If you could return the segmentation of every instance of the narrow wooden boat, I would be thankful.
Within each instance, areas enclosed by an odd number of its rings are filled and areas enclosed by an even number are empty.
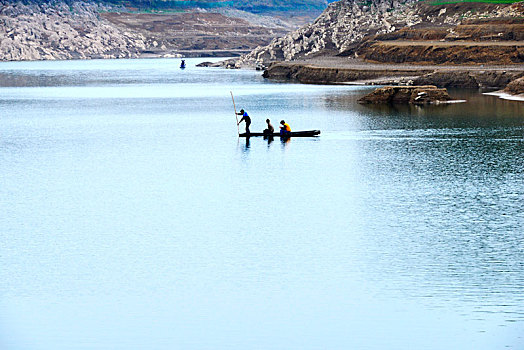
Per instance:
[[[317,136],[321,133],[320,130],[309,130],[307,131],[293,131],[286,135],[282,136],[283,137],[313,137]],[[248,134],[244,133],[239,134],[239,137],[258,137],[263,136],[270,137],[281,137],[281,136],[280,133],[275,133],[269,134],[252,132],[252,133]]]

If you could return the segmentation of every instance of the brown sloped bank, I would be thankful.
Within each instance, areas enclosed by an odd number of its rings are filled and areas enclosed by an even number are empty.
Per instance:
[[[187,57],[219,57],[236,56],[249,52],[259,45],[267,44],[276,36],[285,35],[289,30],[289,28],[275,26],[271,27],[254,24],[244,19],[228,17],[220,13],[202,12],[188,12],[161,14],[154,13],[125,13],[107,12],[100,16],[116,27],[124,31],[141,33],[145,37],[146,48],[141,52],[144,57],[154,57],[177,54]]]
[[[364,52],[364,57],[370,61],[382,62],[430,64],[436,63],[441,64],[507,64],[524,63],[524,42],[515,42],[493,43],[489,45],[485,45],[478,43],[454,43],[428,42],[416,42],[398,42],[394,43],[386,42],[379,42],[372,45]]]
[[[331,61],[326,64],[302,62],[277,62],[272,64],[264,71],[263,76],[268,79],[293,80],[303,83],[316,84],[328,84],[347,83],[371,85],[434,85],[440,88],[464,88],[488,90],[493,89],[502,89],[512,81],[524,76],[524,66],[500,67],[469,67],[397,65],[388,65],[370,64],[360,61],[353,61],[353,63],[339,59],[337,64]]]
[[[468,20],[456,26],[436,26],[426,23],[418,27],[403,28],[394,32],[375,36],[360,43],[357,48],[344,53],[348,55],[355,53],[360,57],[368,61],[387,63],[445,64],[462,65],[507,65],[524,63],[524,18],[493,18],[485,19]]]
[[[348,68],[321,67],[305,64],[297,64],[285,62],[278,62],[270,65],[263,73],[263,77],[272,79],[289,80],[295,80],[302,83],[317,84],[327,84],[374,80],[380,78],[391,77],[410,76],[424,74],[429,74],[433,70],[423,70],[399,69],[391,70],[386,68],[382,69]]]

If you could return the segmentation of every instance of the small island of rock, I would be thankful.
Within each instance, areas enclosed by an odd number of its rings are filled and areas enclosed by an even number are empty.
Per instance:
[[[451,100],[450,96],[445,88],[438,88],[433,85],[428,85],[426,86],[388,86],[375,89],[373,92],[359,99],[359,103],[368,104],[390,103],[391,104],[406,104],[406,103],[418,105],[437,103],[445,103]]]
[[[504,92],[514,95],[524,97],[524,76],[520,78],[515,80],[509,83],[504,90]]]

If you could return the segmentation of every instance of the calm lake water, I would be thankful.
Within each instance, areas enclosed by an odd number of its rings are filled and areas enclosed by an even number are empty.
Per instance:
[[[370,87],[300,85],[265,81],[258,72],[193,67],[202,60],[188,59],[188,69],[179,70],[179,60],[137,60],[0,63],[0,348],[8,350],[137,349],[481,349],[524,349],[524,104],[462,91],[451,91],[453,97],[468,99],[468,103],[433,107],[369,107],[355,103]],[[253,118],[252,131],[264,129],[265,119],[288,121],[293,130],[322,129],[321,137],[269,142],[260,138],[238,139],[230,92],[234,92],[237,109],[245,108]]]

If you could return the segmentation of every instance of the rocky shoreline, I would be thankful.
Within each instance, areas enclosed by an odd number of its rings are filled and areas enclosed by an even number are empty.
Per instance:
[[[515,80],[508,84],[504,90],[504,92],[515,95],[524,95],[524,76],[520,78]]]
[[[274,41],[270,45],[258,48],[234,62],[228,62],[227,66],[243,67],[255,64],[267,66],[263,76],[269,79],[290,80],[312,84],[346,84],[410,86],[417,85],[434,85],[440,88],[463,88],[490,91],[503,89],[511,83],[524,76],[524,3],[504,4],[465,3],[436,5],[417,1],[393,2],[385,0],[373,0],[368,4],[354,0],[342,0],[333,4],[313,23]]]
[[[264,71],[263,76],[268,79],[285,80],[291,80],[311,84],[342,84],[383,85],[393,84],[398,85],[434,85],[440,88],[459,88],[478,89],[483,91],[504,89],[509,83],[524,76],[524,65],[495,67],[429,66],[403,65],[389,65],[371,64],[358,60],[347,60],[340,58],[335,66],[334,59],[327,60],[325,64],[320,60],[309,62],[277,62],[272,64]]]
[[[498,96],[503,99],[518,101],[524,101],[524,77],[515,80],[508,84],[503,90],[487,93],[489,95],[493,95]]]

